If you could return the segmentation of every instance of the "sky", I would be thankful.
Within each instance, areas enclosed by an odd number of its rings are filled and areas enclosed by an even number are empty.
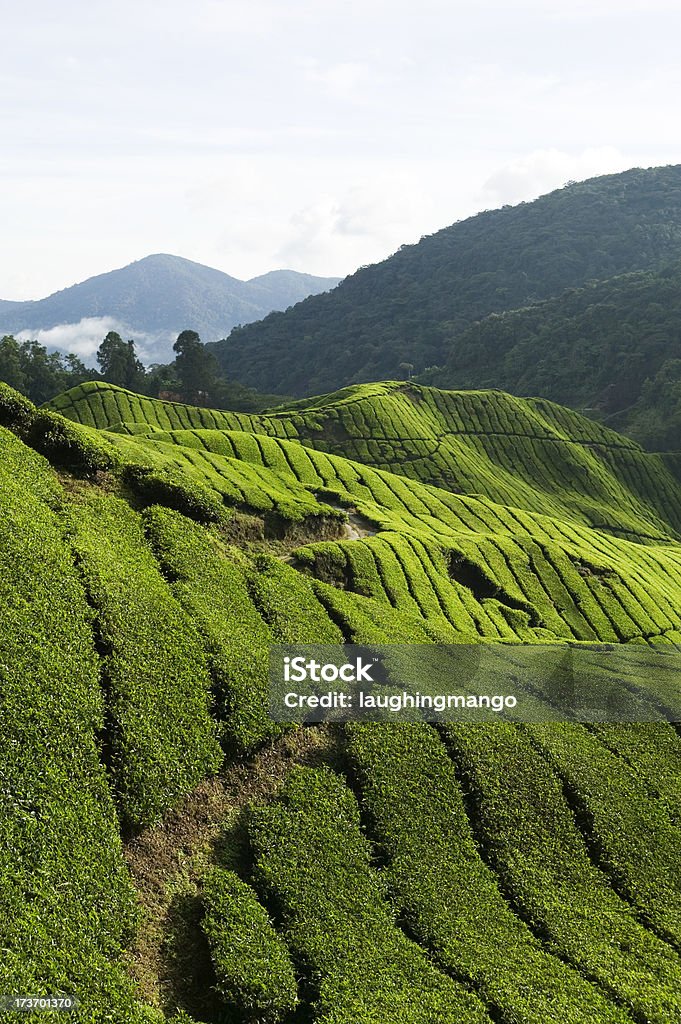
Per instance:
[[[509,4],[507,0],[361,0],[122,0],[26,0],[22,4],[1,0],[3,55],[0,65],[0,299],[34,299],[158,251],[184,256],[244,279],[283,267],[325,276],[343,276],[474,212],[530,199],[572,181],[637,166],[681,163],[681,63],[678,58],[681,18],[679,0],[530,0]]]

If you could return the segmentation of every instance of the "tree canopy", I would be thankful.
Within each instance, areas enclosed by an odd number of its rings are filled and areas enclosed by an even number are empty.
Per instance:
[[[70,388],[89,380],[101,380],[152,397],[158,397],[161,392],[177,393],[179,400],[241,411],[254,412],[277,402],[277,396],[261,394],[225,377],[220,371],[214,357],[202,344],[196,331],[183,331],[176,342],[177,360],[169,364],[154,364],[146,368],[137,357],[134,340],[123,341],[118,333],[111,331],[104,338],[96,354],[101,372],[87,366],[74,353],[50,352],[35,340],[19,341],[9,334],[0,340],[0,380],[24,394],[37,404],[43,404]]]
[[[41,404],[49,400],[62,391],[92,378],[94,371],[88,369],[76,355],[54,352],[50,353],[35,340],[19,341],[12,336],[4,336],[0,342],[0,379],[25,394],[36,404]]]
[[[116,331],[110,331],[103,340],[97,352],[97,361],[100,367],[102,378],[110,383],[123,387],[132,388],[140,381],[146,371],[141,361],[137,358],[134,341],[128,339],[126,343]]]
[[[183,389],[191,402],[201,404],[209,397],[221,375],[215,356],[203,345],[197,332],[190,330],[184,330],[179,335],[172,349],[176,353],[175,368]]]
[[[681,257],[681,166],[632,170],[572,184],[531,202],[480,213],[402,248],[384,262],[358,270],[330,293],[314,296],[282,313],[273,313],[261,321],[236,329],[214,348],[220,363],[236,379],[255,388],[300,396],[323,393],[356,382],[402,377],[400,362],[414,363],[416,374],[433,365],[443,365],[455,358],[461,335],[474,323],[489,315],[523,307],[585,285],[635,271],[658,270]]]

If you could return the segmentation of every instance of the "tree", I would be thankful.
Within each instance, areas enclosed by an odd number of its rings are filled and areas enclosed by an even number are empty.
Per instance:
[[[46,348],[35,340],[23,342],[21,346],[22,359],[26,378],[26,393],[36,405],[47,401],[65,387],[69,386],[66,381],[61,355],[57,353],[48,353]]]
[[[75,386],[78,384],[91,380],[94,372],[86,366],[78,356],[73,353],[69,353],[62,357],[65,372],[71,379],[70,386]]]
[[[135,386],[144,375],[145,370],[143,365],[136,355],[134,342],[130,340],[125,343],[116,331],[110,331],[106,336],[98,349],[96,357],[99,364],[102,376],[108,382],[122,387],[131,388]]]
[[[10,336],[6,336],[0,342],[0,379],[23,393],[38,405],[48,401],[64,390],[91,379],[96,375],[95,371],[87,368],[76,355],[57,352],[50,352],[36,340],[25,340],[20,343]]]
[[[211,390],[215,387],[219,374],[217,362],[214,356],[203,345],[197,332],[190,330],[183,330],[172,348],[176,354],[175,368],[184,390],[190,400],[201,404]]]
[[[23,366],[21,347],[13,336],[4,336],[0,342],[0,380],[18,390],[24,392],[26,385],[26,378]]]

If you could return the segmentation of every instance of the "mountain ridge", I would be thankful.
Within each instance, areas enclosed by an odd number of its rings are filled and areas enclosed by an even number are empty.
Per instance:
[[[65,324],[75,324],[88,319],[111,318],[121,324],[122,331],[132,336],[166,336],[167,357],[170,351],[168,339],[186,328],[195,329],[206,342],[223,337],[235,324],[261,317],[275,308],[286,308],[314,291],[336,286],[339,278],[321,278],[288,270],[276,270],[244,282],[214,268],[177,256],[161,253],[147,256],[123,267],[99,274],[40,299],[24,301],[0,300],[0,333],[14,334],[26,331],[47,331]]]
[[[344,384],[398,377],[402,362],[418,371],[450,361],[461,332],[479,319],[554,297],[570,289],[630,272],[661,269],[668,261],[681,259],[681,165],[647,169],[640,168],[572,183],[530,202],[479,213],[402,248],[387,260],[351,274],[331,293],[310,297],[291,311],[269,314],[263,321],[233,330],[230,337],[217,343],[214,354],[239,380],[262,390],[300,396],[334,390]]]

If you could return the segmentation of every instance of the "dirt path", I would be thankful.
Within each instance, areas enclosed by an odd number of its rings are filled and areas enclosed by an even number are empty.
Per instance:
[[[375,535],[378,531],[377,527],[373,525],[370,521],[357,512],[353,511],[348,513],[348,521],[345,525],[344,530],[344,539],[356,540]]]
[[[248,802],[269,800],[293,763],[319,764],[334,760],[336,742],[332,731],[323,725],[293,730],[249,760],[229,766],[221,777],[206,780],[157,825],[146,830],[125,846],[125,857],[138,893],[141,915],[137,937],[127,956],[126,967],[138,983],[140,997],[171,1014],[183,1008],[199,1019],[212,1019],[217,1011],[209,989],[213,979],[208,952],[200,927],[200,889],[202,876],[217,861],[235,866],[244,853],[244,837],[238,821]]]
[[[346,510],[348,513],[348,521],[344,523],[342,533],[335,539],[340,540],[358,540],[372,536],[379,532],[379,528],[355,510]],[[296,560],[295,555],[295,550],[284,553],[276,556],[280,561],[295,564]],[[342,506],[332,506],[340,509]],[[308,543],[314,543],[313,540]]]

